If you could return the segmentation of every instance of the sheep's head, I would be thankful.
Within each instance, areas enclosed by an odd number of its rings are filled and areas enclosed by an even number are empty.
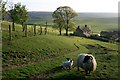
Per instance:
[[[71,59],[69,58],[65,58],[69,61]]]
[[[72,58],[71,60],[70,58],[70,62],[73,62]]]
[[[87,57],[86,55],[83,61],[83,63],[85,63],[89,60],[92,60],[93,59],[92,56],[87,55]]]

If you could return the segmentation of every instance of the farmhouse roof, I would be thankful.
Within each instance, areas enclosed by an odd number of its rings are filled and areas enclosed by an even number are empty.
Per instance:
[[[90,33],[91,31],[89,28],[89,26],[88,28],[86,24],[85,27],[82,29],[84,33]]]

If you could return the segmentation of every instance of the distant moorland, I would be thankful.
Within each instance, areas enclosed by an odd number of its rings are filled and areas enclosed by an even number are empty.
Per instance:
[[[117,20],[118,20],[117,15],[117,13],[78,13],[78,16],[74,18],[75,24],[76,22],[76,28],[79,24],[82,28],[85,24],[88,25],[90,27],[93,32],[99,32],[103,30],[116,30],[118,29],[118,25]],[[48,23],[48,24],[52,25],[53,24],[52,19],[53,21],[52,16],[52,12],[40,12],[32,11],[34,12],[29,12],[29,21],[27,22],[32,23],[36,23],[45,24],[46,20]]]

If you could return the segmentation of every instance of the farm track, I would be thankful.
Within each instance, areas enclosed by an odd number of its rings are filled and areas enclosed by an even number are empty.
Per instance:
[[[32,76],[26,80],[38,80],[39,78],[39,80],[43,79],[41,80],[47,79],[51,76],[57,72],[62,71],[61,67],[59,66],[56,67],[51,69],[51,70],[44,73],[40,73],[36,74],[33,76]],[[67,54],[70,54],[71,54],[79,51],[81,49],[79,49],[75,51],[73,51]],[[51,59],[53,59],[54,60],[58,58],[59,57],[62,57],[60,56],[57,57]],[[62,56],[67,55],[65,54],[63,55]],[[73,68],[75,67],[74,65]],[[50,60],[50,59],[49,58],[49,60]],[[68,69],[68,71],[69,71],[69,70]]]
[[[43,80],[48,78],[54,74],[59,71],[61,71],[61,70],[60,66],[56,66],[58,67],[53,68],[49,71],[44,72],[46,73],[42,73],[32,74],[34,75],[30,77],[26,80],[33,80],[40,79],[41,80],[42,79]],[[66,54],[61,55],[56,57],[48,58],[50,59],[41,60],[39,61],[39,60],[36,62],[31,62],[33,63],[30,62],[26,64],[18,65],[7,66],[2,69],[13,69],[21,67],[28,66],[35,64],[38,64],[38,62],[43,62],[54,60],[55,60],[60,57],[70,54],[77,52],[80,50],[78,46],[77,47],[76,45],[77,49]]]
[[[56,67],[45,73],[40,73],[33,76],[32,76],[26,80],[34,80],[35,79],[36,80],[36,79],[41,79],[44,80],[44,79],[48,79],[51,76],[54,75],[56,73],[62,71],[62,69],[60,68],[60,66]],[[101,48],[101,49],[105,49],[105,50],[102,50],[105,51],[106,50],[106,47],[104,47],[100,45],[98,43],[97,46],[89,45],[86,46],[85,44],[84,47],[88,48],[90,50],[90,52],[92,51],[90,49],[94,50],[94,48]],[[79,47],[76,44],[74,44],[78,49],[77,51],[73,51],[73,52],[76,52],[80,50]],[[75,68],[76,63],[74,63],[75,65],[72,67]],[[109,49],[107,53],[109,53]],[[72,52],[68,54],[71,54]],[[98,53],[99,55],[100,53]],[[93,48],[93,47],[95,47]],[[55,58],[54,59],[55,60]],[[110,50],[111,51],[111,50]],[[114,50],[113,50],[114,51]],[[104,54],[104,53],[103,53]],[[60,56],[59,56],[60,57]],[[68,71],[69,71],[69,70]]]
[[[61,66],[57,66],[53,68],[48,71],[43,72],[39,72],[35,74],[34,74],[31,76],[26,79],[28,80],[39,80],[37,79],[42,80],[49,79],[50,77],[59,72],[64,71],[59,67]],[[62,57],[66,55],[72,54],[73,55],[72,53],[75,53],[80,51],[80,49],[78,45],[74,44],[74,45],[77,49],[66,54],[61,55],[59,56],[55,56],[51,58],[47,59],[44,59],[44,61],[42,60],[39,61],[39,60],[35,62],[30,62],[26,64],[19,65],[15,65],[10,67],[6,67],[3,69],[13,69],[18,68],[24,66],[29,66],[33,64],[40,64],[37,62],[43,62],[47,61],[56,60],[60,57]],[[107,53],[109,53],[109,51],[113,51],[112,50],[102,46],[98,44],[95,45],[81,45],[83,46],[87,48],[90,52],[94,52],[94,50],[96,55],[97,54],[101,54],[101,53],[99,53],[102,51],[102,53],[103,55],[104,53],[107,49]],[[100,51],[100,52],[99,52],[96,53],[95,49],[96,51],[97,48],[101,49],[100,50]],[[75,64],[74,67],[72,68],[75,68]],[[80,45],[82,44],[78,44]]]
[[[35,80],[37,79],[42,80],[40,79],[44,80],[47,79],[51,76],[58,72],[62,71],[62,70],[59,66],[57,67],[56,67],[45,73],[40,73],[30,77],[31,78],[26,79],[29,80]],[[66,70],[69,72],[71,70]],[[76,67],[74,65],[74,67],[72,69]]]

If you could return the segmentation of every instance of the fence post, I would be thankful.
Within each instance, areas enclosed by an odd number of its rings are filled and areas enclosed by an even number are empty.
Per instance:
[[[42,33],[42,26],[40,26],[40,36]]]
[[[22,30],[24,33],[25,29],[25,24],[23,22],[22,26]]]
[[[27,25],[25,25],[25,37],[27,37]]]
[[[9,38],[10,42],[12,39],[12,35],[11,26],[9,24]]]
[[[44,30],[45,32],[45,36],[47,32],[47,20],[46,22],[46,26]]]
[[[34,37],[36,34],[36,23],[34,26]]]

